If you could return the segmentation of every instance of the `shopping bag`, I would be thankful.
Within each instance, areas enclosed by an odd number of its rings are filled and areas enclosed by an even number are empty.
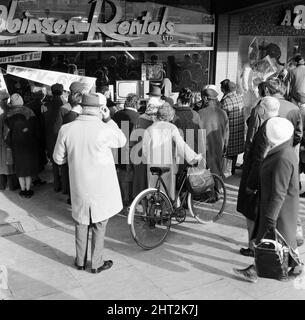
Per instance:
[[[194,194],[201,194],[207,190],[213,187],[214,187],[215,182],[214,181],[213,175],[211,173],[209,169],[206,169],[206,164],[205,160],[201,160],[198,164],[198,166],[196,167],[189,167],[187,173],[187,175],[189,191]]]

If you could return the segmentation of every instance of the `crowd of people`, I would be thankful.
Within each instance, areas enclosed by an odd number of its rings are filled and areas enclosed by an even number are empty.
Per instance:
[[[46,183],[39,176],[49,162],[52,167],[54,191],[67,194],[67,203],[72,205],[72,215],[76,225],[76,268],[84,270],[87,264],[88,233],[92,226],[91,271],[97,273],[110,268],[114,262],[103,259],[103,240],[108,219],[119,212],[126,210],[133,200],[142,190],[155,185],[156,176],[152,175],[149,169],[154,166],[170,168],[163,177],[170,195],[174,200],[176,189],[176,177],[184,162],[196,163],[206,156],[207,167],[214,173],[223,176],[225,159],[230,159],[232,176],[236,173],[238,155],[245,153],[236,209],[246,217],[249,239],[248,248],[241,248],[240,253],[246,256],[254,256],[254,246],[270,229],[278,228],[291,248],[297,251],[297,246],[303,243],[302,225],[299,216],[299,204],[300,174],[304,169],[304,128],[305,91],[296,88],[298,73],[289,75],[286,84],[282,79],[270,78],[259,85],[260,101],[253,108],[249,118],[245,120],[242,96],[238,93],[236,84],[227,78],[219,84],[223,95],[220,100],[216,85],[207,85],[201,89],[201,101],[193,104],[193,91],[187,87],[180,89],[177,102],[163,95],[159,86],[151,86],[146,108],[140,108],[140,98],[132,93],[128,96],[122,110],[118,110],[107,94],[107,86],[103,85],[99,92],[86,92],[82,82],[72,82],[67,96],[62,84],[57,83],[51,86],[51,96],[47,96],[45,88],[36,86],[30,101],[25,104],[22,96],[16,92],[10,96],[5,93],[1,94],[0,136],[1,140],[0,159],[0,188],[14,190],[20,188],[19,195],[27,199],[34,195],[33,186]],[[251,281],[257,281],[255,266],[243,270],[235,269],[236,273]],[[305,70],[304,60],[298,58],[296,69]]]

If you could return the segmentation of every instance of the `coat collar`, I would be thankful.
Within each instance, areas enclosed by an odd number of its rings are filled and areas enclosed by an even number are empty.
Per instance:
[[[279,145],[272,149],[268,152],[267,157],[271,156],[272,155],[281,151],[289,146],[292,146],[292,138],[287,141]]]
[[[94,115],[81,114],[77,119],[77,120],[84,121],[101,121],[99,117]]]
[[[174,109],[179,112],[180,111],[191,111],[192,109],[188,106],[175,106]]]

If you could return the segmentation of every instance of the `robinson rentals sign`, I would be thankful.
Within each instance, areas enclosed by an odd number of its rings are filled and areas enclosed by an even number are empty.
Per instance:
[[[94,40],[95,33],[101,33],[115,40],[124,41],[132,40],[136,38],[140,38],[148,35],[169,37],[174,31],[174,23],[167,21],[168,12],[168,8],[164,6],[161,18],[158,21],[154,21],[151,13],[148,10],[145,15],[132,21],[122,21],[122,10],[118,0],[94,0],[89,2],[91,5],[90,15],[87,22],[80,22],[72,20],[62,20],[64,19],[55,20],[47,18],[41,20],[36,18],[15,18],[15,14],[18,1],[12,0],[9,8],[0,4],[0,32],[5,31],[15,36],[19,34],[29,34],[34,33],[50,35],[55,34],[86,34],[86,40]],[[102,11],[102,6],[104,1],[106,1],[110,4],[114,14],[111,21],[104,23],[99,23],[99,17]]]

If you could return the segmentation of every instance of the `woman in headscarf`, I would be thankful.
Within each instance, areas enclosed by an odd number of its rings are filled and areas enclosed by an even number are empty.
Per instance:
[[[269,144],[267,155],[263,161],[260,172],[260,184],[261,188],[260,199],[260,205],[258,225],[258,230],[256,234],[256,245],[268,234],[274,233],[275,227],[286,241],[290,248],[296,251],[297,245],[296,241],[297,219],[299,208],[299,190],[298,161],[292,145],[292,140],[294,128],[291,122],[284,118],[274,117],[269,119],[266,125],[266,134]],[[245,269],[239,269],[233,268],[235,273],[249,281],[254,282],[258,281],[255,266],[252,265]]]
[[[194,152],[186,143],[180,134],[178,129],[174,124],[170,123],[173,119],[175,114],[174,110],[168,103],[164,103],[158,110],[154,124],[152,125],[145,131],[143,141],[143,154],[147,163],[147,169],[148,183],[149,187],[155,187],[158,176],[152,174],[149,169],[152,167],[166,167],[170,168],[170,172],[164,173],[162,177],[167,188],[170,196],[173,200],[175,197],[175,192],[176,174],[178,170],[178,164],[183,162],[184,158],[189,163],[197,163],[201,158],[201,156]]]
[[[8,136],[6,142],[12,149],[12,153],[13,161],[21,189],[20,196],[29,198],[33,196],[34,192],[31,189],[32,177],[37,175],[39,172],[39,129],[36,118],[32,110],[24,106],[23,98],[19,94],[15,93],[10,98],[10,104],[9,102],[10,109],[7,114],[5,122],[10,131]]]

